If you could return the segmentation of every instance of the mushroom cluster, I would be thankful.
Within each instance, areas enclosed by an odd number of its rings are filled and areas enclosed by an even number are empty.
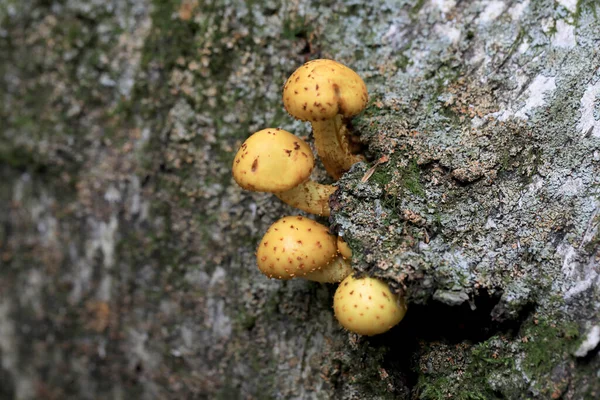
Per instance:
[[[303,216],[285,216],[271,225],[259,243],[256,253],[258,269],[269,278],[284,279],[300,278],[325,283],[341,283],[334,297],[335,316],[343,327],[358,334],[371,335],[385,332],[403,318],[406,308],[402,299],[392,293],[386,283],[374,278],[354,276],[351,266],[352,251],[344,240],[331,234],[326,226]],[[367,105],[368,95],[365,83],[353,70],[335,61],[322,59],[308,62],[296,70],[286,82],[283,92],[284,107],[292,117],[311,123],[317,152],[328,174],[337,180],[356,163],[365,159],[356,153],[346,124],[348,119],[360,113]],[[300,138],[280,128],[267,128],[254,133],[242,144],[233,160],[232,175],[239,186],[246,190],[272,193],[286,203],[303,211],[322,216],[330,216],[329,199],[337,187],[314,182],[310,177],[315,165],[314,157],[308,144]]]
[[[311,122],[317,152],[327,172],[337,181],[352,165],[365,159],[360,155],[354,154],[346,121],[359,113],[366,107],[368,95],[365,83],[352,69],[332,60],[320,59],[307,62],[293,73],[284,86],[283,101],[285,109],[295,118]],[[235,156],[232,170],[234,178],[241,187],[247,190],[273,193],[286,203],[306,212],[323,216],[330,216],[329,197],[335,190],[335,186],[318,184],[309,178],[314,167],[314,158],[308,144],[293,134],[279,128],[267,128],[255,133],[244,142]]]

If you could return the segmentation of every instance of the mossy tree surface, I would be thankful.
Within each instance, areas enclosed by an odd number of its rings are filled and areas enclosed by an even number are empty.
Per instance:
[[[600,398],[600,306],[598,252],[600,160],[600,5],[594,0],[455,1],[451,0],[344,1],[140,0],[82,1],[0,0],[0,176],[0,332],[0,398],[138,398],[497,399]],[[382,278],[409,299],[406,320],[384,335],[362,339],[338,327],[331,309],[334,287],[303,281],[269,281],[256,269],[253,250],[268,226],[282,216],[297,213],[270,195],[242,191],[231,179],[230,165],[238,146],[252,131],[276,126],[309,138],[309,126],[286,115],[279,93],[288,75],[307,59],[333,58],[352,67],[365,79],[372,98],[366,111],[352,122],[370,162],[358,164],[339,181],[330,224],[352,246],[355,270]],[[313,178],[328,183],[321,168]],[[377,161],[374,173],[363,179]]]

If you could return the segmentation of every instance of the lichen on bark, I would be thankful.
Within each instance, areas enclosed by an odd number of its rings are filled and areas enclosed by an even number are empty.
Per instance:
[[[0,308],[0,397],[33,398],[374,398],[473,399],[594,398],[599,396],[598,192],[600,153],[600,102],[599,5],[593,0],[454,1],[450,0],[305,1],[179,0],[2,1],[0,8],[0,198]],[[238,146],[252,131],[276,126],[309,138],[309,127],[284,113],[280,90],[288,75],[307,59],[329,57],[353,67],[366,81],[372,98],[366,111],[352,122],[370,162],[357,164],[338,183],[329,224],[353,247],[355,269],[384,279],[410,300],[406,320],[384,335],[366,339],[342,331],[330,311],[334,287],[304,281],[269,281],[256,269],[253,250],[270,223],[295,211],[269,195],[241,191],[230,177],[230,165]],[[329,183],[321,168],[313,179]]]

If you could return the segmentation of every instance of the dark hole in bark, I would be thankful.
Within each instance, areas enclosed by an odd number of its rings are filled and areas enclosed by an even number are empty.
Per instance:
[[[15,398],[15,389],[13,380],[10,372],[6,369],[0,368],[0,398],[5,399],[10,399]]]
[[[387,348],[382,366],[390,375],[396,377],[396,385],[403,385],[408,388],[415,388],[418,378],[418,362],[420,349],[431,343],[439,343],[449,345],[455,345],[461,343],[472,345],[485,341],[497,334],[501,334],[513,337],[518,334],[522,323],[535,309],[535,304],[529,304],[523,307],[515,318],[499,322],[492,317],[492,312],[499,302],[500,295],[491,296],[486,293],[480,293],[475,299],[475,310],[466,302],[459,306],[451,306],[435,301],[425,305],[412,305],[402,322],[384,334],[368,338],[369,345],[375,348]]]

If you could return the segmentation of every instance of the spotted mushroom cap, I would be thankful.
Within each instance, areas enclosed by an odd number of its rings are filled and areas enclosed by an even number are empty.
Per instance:
[[[270,226],[260,242],[256,252],[258,267],[263,273],[271,278],[284,279],[290,279],[294,277],[301,277],[308,273],[322,268],[332,262],[337,257],[336,238],[330,234],[328,228],[310,219],[300,216],[287,216],[280,219]]]
[[[233,176],[238,185],[247,190],[263,192],[279,192],[288,190],[309,179],[314,165],[314,157],[308,144],[298,137],[287,131],[277,128],[267,128],[253,134],[242,144],[234,159],[232,170]]]
[[[350,331],[363,335],[369,336],[384,333],[402,320],[407,310],[403,299],[392,293],[387,284],[378,279],[367,277],[357,278],[351,275],[341,282],[334,296],[334,308],[335,316],[343,327]]]
[[[356,72],[340,63],[325,59],[318,59],[306,63],[295,71],[286,82],[283,92],[283,100],[286,110],[295,118],[306,121],[322,121],[334,118],[338,113],[344,117],[351,117],[359,113],[365,108],[368,101],[368,93],[365,83]]]

